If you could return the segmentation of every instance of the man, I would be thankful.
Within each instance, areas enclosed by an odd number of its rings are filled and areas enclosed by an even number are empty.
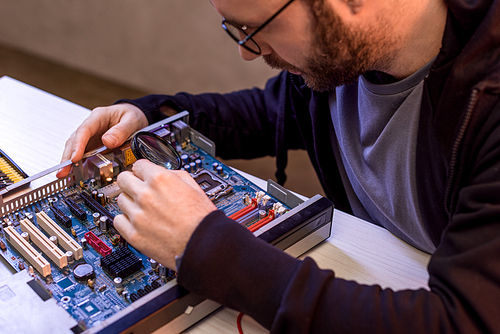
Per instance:
[[[115,218],[115,226],[133,246],[169,267],[178,269],[178,282],[190,290],[248,314],[273,332],[499,332],[500,268],[497,257],[500,252],[500,117],[500,0],[447,0],[290,0],[212,0],[215,9],[224,17],[223,26],[238,43],[241,56],[248,61],[260,56],[270,65],[287,71],[270,80],[264,90],[255,89],[223,95],[214,94],[165,96],[155,95],[94,110],[67,143],[63,159],[81,160],[87,142],[102,142],[110,148],[120,145],[130,133],[161,118],[166,110],[190,110],[192,125],[215,141],[220,155],[225,158],[277,155],[278,179],[283,182],[287,149],[306,148],[326,193],[338,208],[379,224],[409,243],[432,254],[429,266],[429,291],[392,291],[338,279],[333,272],[319,270],[312,259],[296,260],[264,243],[216,209],[186,172],[172,172],[139,160],[131,172],[122,173],[117,180],[124,192],[117,201],[124,214]]]

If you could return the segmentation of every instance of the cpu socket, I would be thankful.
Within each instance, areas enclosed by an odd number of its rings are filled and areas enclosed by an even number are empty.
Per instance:
[[[212,174],[205,169],[198,174],[194,176],[194,179],[207,195],[213,194],[227,188],[228,184],[217,176]]]

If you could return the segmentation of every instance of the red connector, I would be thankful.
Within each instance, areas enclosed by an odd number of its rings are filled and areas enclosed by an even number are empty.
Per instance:
[[[242,217],[246,214],[253,210],[253,209],[257,207],[257,199],[255,198],[253,198],[251,204],[240,210],[236,212],[229,216],[228,217],[234,220],[236,220]]]
[[[111,253],[112,249],[103,242],[100,238],[96,236],[93,232],[90,231],[84,234],[85,238],[86,239],[88,244],[91,246],[103,256],[105,256]]]
[[[274,210],[270,209],[269,212],[268,216],[264,218],[252,225],[248,227],[248,229],[250,232],[254,232],[256,231],[265,225],[266,225],[272,221],[273,219],[274,221],[275,215]]]

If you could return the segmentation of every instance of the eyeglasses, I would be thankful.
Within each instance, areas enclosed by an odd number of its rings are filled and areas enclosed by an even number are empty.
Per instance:
[[[259,55],[261,54],[261,50],[259,46],[252,37],[261,30],[268,24],[287,7],[291,4],[293,0],[290,0],[271,17],[254,31],[249,34],[246,32],[247,28],[246,26],[239,26],[227,21],[223,17],[222,24],[222,28],[228,33],[231,38],[237,42],[237,44],[243,47],[247,50],[255,54]],[[244,34],[246,37],[243,39],[239,39],[240,33]]]

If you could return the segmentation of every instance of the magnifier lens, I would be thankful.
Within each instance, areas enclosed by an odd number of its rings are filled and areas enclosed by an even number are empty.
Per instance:
[[[180,169],[181,165],[181,161],[179,155],[174,147],[169,142],[154,134],[149,132],[139,132],[132,138],[131,145],[132,151],[137,159],[147,159],[156,164],[172,170]]]

